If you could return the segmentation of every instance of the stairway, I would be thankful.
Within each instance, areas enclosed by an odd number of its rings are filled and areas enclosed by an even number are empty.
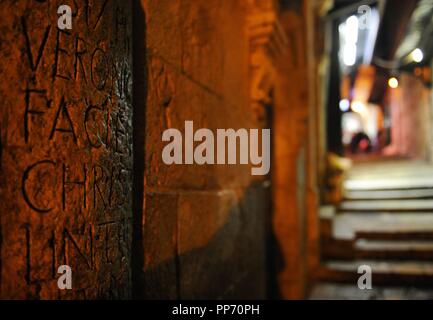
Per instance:
[[[404,160],[380,162],[358,164],[350,171],[344,185],[344,201],[336,208],[327,205],[321,209],[321,243],[322,263],[316,275],[317,282],[312,291],[310,299],[433,299],[433,167],[425,163]],[[360,276],[357,272],[360,265],[368,265],[372,268],[373,290],[360,290],[357,285]]]

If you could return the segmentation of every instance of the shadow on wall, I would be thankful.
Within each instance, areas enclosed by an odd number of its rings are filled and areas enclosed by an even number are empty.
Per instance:
[[[240,200],[234,192],[205,192],[205,205],[191,203],[198,198],[194,195],[172,194],[161,197],[149,193],[146,198],[146,221],[144,239],[145,253],[144,290],[142,298],[153,299],[253,299],[275,298],[279,295],[272,291],[276,290],[274,264],[266,261],[269,256],[275,257],[276,247],[270,249],[269,244],[275,242],[266,220],[270,219],[269,190],[263,187],[262,183],[255,183],[246,189]],[[200,210],[191,209],[190,204]]]

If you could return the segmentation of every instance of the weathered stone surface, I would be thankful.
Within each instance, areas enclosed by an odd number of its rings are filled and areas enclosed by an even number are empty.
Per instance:
[[[6,1],[0,3],[2,18],[0,22],[0,74],[3,80],[0,85],[0,128],[1,132],[0,211],[1,243],[0,298],[124,298],[130,296],[131,189],[132,152],[131,59],[131,10],[129,1],[73,1],[73,30],[61,30],[57,28],[57,9],[63,1]],[[73,274],[73,290],[60,291],[57,287],[57,267],[63,264],[71,265]]]
[[[165,144],[161,140],[162,132],[168,128],[176,128],[183,132],[185,120],[194,120],[194,129],[207,128],[214,130],[221,128],[257,128],[248,103],[248,39],[246,31],[246,11],[244,3],[236,1],[200,0],[193,3],[189,1],[142,1],[143,6],[146,10],[147,24],[147,50],[149,54],[148,65],[149,84],[147,101],[146,126],[154,130],[148,132],[146,142],[147,184],[152,187],[160,187],[188,189],[213,189],[233,187],[248,186],[251,179],[250,168],[246,165],[202,165],[167,166],[162,162],[161,151]]]
[[[177,202],[178,194],[150,193],[146,195],[146,209],[145,214],[146,220],[144,226],[144,235],[143,240],[145,245],[144,260],[144,288],[143,293],[145,298],[152,299],[174,299],[178,298],[178,275],[177,252],[178,239],[177,234]]]

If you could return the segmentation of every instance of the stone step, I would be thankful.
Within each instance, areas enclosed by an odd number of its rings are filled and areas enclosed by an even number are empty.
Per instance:
[[[399,212],[403,212],[407,213],[412,212],[426,212],[433,213],[433,199],[417,200],[410,199],[404,200],[397,200],[362,200],[344,201],[338,206],[338,211],[343,212]]]
[[[350,283],[356,285],[360,275],[357,271],[359,266],[364,265],[370,266],[372,270],[372,278],[373,286],[378,285],[392,285],[414,287],[433,287],[433,262],[409,261],[385,261],[381,262],[369,260],[359,260],[355,261],[331,261],[323,262],[316,275],[316,280],[323,281],[341,283]]]
[[[401,291],[394,291],[395,296],[402,294],[408,297],[407,290],[416,287],[427,287],[433,296],[433,167],[422,163],[394,161],[382,164],[365,164],[357,165],[348,174],[344,183],[344,200],[336,209],[336,213],[328,216],[321,215],[321,223],[325,225],[321,231],[322,264],[317,273],[318,284],[312,297],[326,298],[326,293],[331,292],[330,298],[336,299],[342,290],[341,298],[349,298],[384,299],[389,298],[381,288],[400,287]],[[372,268],[373,290],[360,290],[356,285],[361,274],[357,272],[360,265],[368,265]],[[323,288],[322,282],[328,283]]]
[[[354,241],[348,240],[332,240],[322,241],[322,257],[325,259],[337,259],[344,260],[367,259],[392,260],[408,260],[433,261],[433,241],[417,241],[363,240],[358,240]]]
[[[397,230],[392,231],[359,231],[355,232],[355,239],[378,240],[433,240],[433,230],[429,231],[413,231]]]
[[[321,259],[330,260],[354,260],[356,255],[355,254],[355,241],[351,240],[339,239],[321,239]]]
[[[347,190],[344,193],[344,200],[381,200],[404,199],[433,199],[433,189],[406,189],[408,190],[400,189],[394,190],[376,190],[378,191],[370,190],[357,190],[353,191]]]
[[[362,179],[350,179],[346,180],[343,184],[344,189],[350,191],[372,191],[395,190],[424,189],[428,189],[432,188],[432,181],[433,177],[430,172],[431,175],[420,178],[415,179],[408,177],[400,179],[389,179],[385,178],[381,179],[374,179],[370,180]]]
[[[405,260],[428,261],[433,261],[433,242],[429,241],[381,241],[357,240],[354,245],[355,259],[370,259],[393,260]]]
[[[343,239],[350,240],[359,239],[363,237],[371,237],[371,239],[392,239],[393,237],[402,238],[413,236],[413,240],[426,238],[424,239],[431,239],[433,232],[433,214],[412,212],[413,213],[401,213],[397,214],[391,213],[378,213],[374,214],[356,213],[342,213],[335,215],[332,220],[332,237],[336,239]]]

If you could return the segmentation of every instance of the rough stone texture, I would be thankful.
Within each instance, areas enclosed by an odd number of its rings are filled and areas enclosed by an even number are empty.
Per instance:
[[[73,29],[62,31],[57,28],[57,8],[65,1],[19,1],[5,0],[0,3],[2,18],[0,22],[0,72],[2,79],[0,86],[0,128],[1,132],[0,211],[1,256],[0,261],[0,298],[87,298],[125,298],[131,295],[131,280],[130,253],[131,243],[132,117],[131,92],[131,9],[128,1],[73,0]],[[71,265],[73,275],[73,289],[62,291],[57,288],[57,267],[63,264]]]

